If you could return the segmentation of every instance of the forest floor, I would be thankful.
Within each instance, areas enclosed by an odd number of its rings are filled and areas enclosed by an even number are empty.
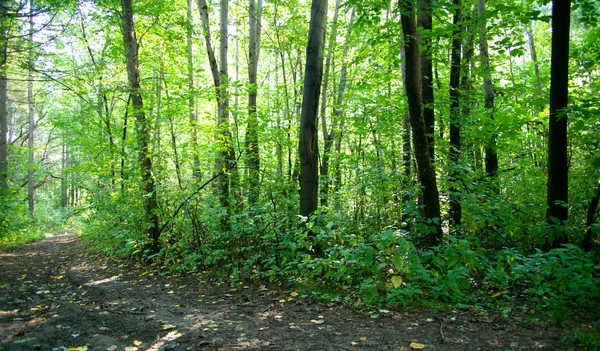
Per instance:
[[[265,288],[240,286],[236,289],[204,280],[201,276],[155,276],[141,265],[113,261],[100,254],[88,252],[84,244],[73,234],[63,233],[0,253],[0,350],[51,350],[59,348],[78,350],[327,350],[343,351],[374,350],[539,350],[578,350],[576,345],[560,342],[565,331],[555,326],[543,327],[516,316],[506,318],[477,310],[441,311],[379,311],[377,318],[347,306],[321,303],[300,298],[293,292]]]

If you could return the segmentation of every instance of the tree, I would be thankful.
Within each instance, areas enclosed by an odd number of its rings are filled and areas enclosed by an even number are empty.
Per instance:
[[[484,101],[484,106],[489,116],[490,120],[494,121],[495,108],[494,99],[495,97],[493,85],[491,78],[492,72],[489,60],[487,33],[485,14],[485,0],[478,0],[478,13],[480,22],[480,38],[479,45],[481,61],[481,65],[483,69]],[[495,183],[498,169],[498,159],[496,145],[496,131],[493,130],[485,146],[485,157],[486,163],[485,167],[487,175],[492,178],[492,182]],[[498,191],[497,184],[492,185],[494,192]]]
[[[206,47],[214,85],[217,95],[218,113],[216,138],[218,142],[219,156],[216,163],[217,173],[226,172],[235,168],[236,164],[235,150],[233,146],[233,142],[229,126],[229,115],[228,74],[228,0],[221,0],[220,5],[220,44],[219,61],[218,63],[212,46],[210,30],[208,6],[205,0],[198,0],[198,4],[204,35]],[[219,197],[221,204],[227,211],[228,215],[223,218],[222,223],[227,228],[230,226],[228,217],[232,214],[232,207],[230,201],[230,180],[228,176],[221,176],[218,185],[220,194]]]
[[[194,84],[193,47],[192,39],[193,35],[192,10],[192,0],[187,0],[187,29],[186,33],[187,55],[188,83],[188,92],[189,96],[188,99],[189,119],[192,130],[193,164],[192,166],[194,178],[199,179],[201,176],[200,164],[198,154],[198,140],[197,121],[195,97]]]
[[[300,126],[299,146],[300,168],[300,216],[307,218],[311,216],[318,207],[318,130],[317,125],[319,98],[322,80],[325,32],[327,16],[327,0],[312,0],[311,16],[306,54],[306,58]],[[317,255],[322,256],[322,248],[317,244],[314,249]]]
[[[0,190],[5,189],[8,187],[8,107],[7,63],[8,41],[8,1],[2,0],[0,3]]]
[[[249,5],[249,39],[248,62],[249,89],[248,98],[248,122],[246,138],[246,148],[248,155],[246,163],[249,173],[248,177],[249,183],[248,202],[251,207],[255,205],[258,199],[260,192],[259,184],[260,176],[260,157],[258,135],[257,96],[258,89],[257,82],[257,73],[260,48],[261,17],[262,7],[262,0],[258,0],[258,8],[257,10],[255,0],[250,0]]]
[[[145,215],[145,232],[150,241],[150,252],[157,252],[159,248],[159,244],[160,228],[159,224],[157,194],[156,195],[155,183],[152,172],[152,156],[150,148],[150,127],[145,115],[141,89],[138,62],[138,46],[133,19],[132,0],[121,0],[123,41],[125,52],[127,73],[130,91],[129,96],[135,118],[138,153],[138,159],[142,180],[143,199]]]
[[[457,170],[461,151],[461,122],[460,95],[461,57],[462,35],[462,0],[454,0],[455,11],[453,23],[451,59],[450,78],[450,151],[449,153],[452,164],[451,177],[449,217],[452,225],[457,226],[461,224],[462,211],[458,189],[456,186],[459,180],[457,179],[460,175]]]
[[[423,112],[425,124],[428,136],[428,141],[429,151],[432,162],[435,158],[435,117],[434,98],[433,75],[433,66],[431,58],[431,42],[432,18],[432,5],[431,0],[418,0],[418,8],[417,15],[418,27],[422,28],[422,34],[420,40],[420,44],[422,48],[420,51],[421,73],[422,100],[423,106]]]
[[[28,178],[28,202],[29,212],[32,217],[34,216],[35,203],[34,194],[35,189],[34,178],[34,140],[35,118],[34,108],[33,87],[33,55],[34,45],[33,38],[34,28],[33,23],[34,9],[33,0],[29,0],[30,11],[28,20],[29,24],[28,42],[29,40],[28,61],[28,123],[28,173],[27,180]]]
[[[546,219],[552,226],[556,225],[560,227],[565,224],[568,218],[568,151],[567,129],[568,121],[567,112],[569,89],[569,43],[570,21],[570,0],[552,0],[552,17],[551,77],[550,90],[550,113],[549,117],[547,203]],[[548,237],[547,248],[554,248],[566,242],[566,236],[560,228],[553,228],[552,234]]]
[[[423,201],[425,218],[433,228],[426,236],[425,242],[426,246],[435,246],[440,242],[443,234],[441,227],[441,215],[437,182],[428,147],[427,134],[422,107],[420,55],[415,19],[414,3],[409,0],[401,1],[402,11],[401,21],[405,46],[406,83],[406,90],[408,101],[413,144],[417,166],[418,178],[423,190]]]

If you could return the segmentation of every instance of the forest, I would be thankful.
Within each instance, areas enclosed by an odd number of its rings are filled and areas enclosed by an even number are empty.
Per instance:
[[[574,339],[589,350],[600,346],[600,224],[597,220],[600,184],[600,0],[286,0],[154,0],[0,0],[0,249],[14,247],[62,230],[74,231],[90,249],[116,259],[137,261],[163,276],[201,273],[231,284],[276,284],[308,298],[351,305],[361,309],[440,308],[444,306],[481,306],[506,313],[518,310],[531,317],[562,324],[585,314],[594,321],[588,331],[575,327]]]

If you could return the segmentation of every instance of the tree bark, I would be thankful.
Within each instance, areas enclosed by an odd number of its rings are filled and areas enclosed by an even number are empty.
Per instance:
[[[30,0],[29,4],[30,8],[30,12],[28,20],[29,22],[29,30],[28,39],[29,43],[28,64],[28,141],[28,200],[29,213],[33,218],[35,209],[35,204],[34,193],[35,189],[34,178],[34,136],[35,120],[33,94],[33,34],[34,30],[33,25],[33,1]]]
[[[433,246],[440,243],[443,233],[441,227],[441,217],[438,188],[434,169],[432,164],[428,146],[427,135],[422,106],[420,55],[415,19],[414,4],[409,0],[405,0],[400,3],[402,7],[401,21],[404,38],[406,66],[406,87],[415,156],[417,163],[418,177],[423,190],[423,201],[425,217],[428,223],[433,229],[426,236],[424,245]]]
[[[335,44],[337,37],[337,26],[340,4],[341,0],[336,0],[332,25],[329,37],[328,50],[325,62],[325,70],[322,81],[320,113],[320,117],[324,148],[322,157],[320,170],[321,190],[321,206],[327,206],[328,189],[329,179],[328,180],[329,155],[333,141],[330,137],[330,133],[327,126],[326,110],[327,108],[327,98],[329,77]]]
[[[450,78],[450,150],[449,154],[451,163],[450,185],[450,199],[449,214],[451,227],[460,226],[462,217],[462,208],[460,202],[460,197],[459,190],[456,185],[458,185],[460,174],[458,165],[461,151],[461,127],[462,119],[460,107],[460,92],[461,60],[462,34],[462,0],[454,0],[455,11],[453,23],[451,59]]]
[[[68,183],[67,172],[66,170],[69,165],[69,149],[66,140],[63,140],[61,158],[61,207],[66,208],[68,204]]]
[[[485,8],[485,0],[478,0],[478,14],[481,22],[480,33],[480,40],[479,47],[480,49],[481,63],[484,73],[483,72],[484,95],[484,106],[491,120],[493,121],[495,112],[494,92],[492,80],[491,81],[492,72],[489,59],[486,23],[484,18]],[[485,146],[486,173],[492,178],[492,189],[496,194],[498,191],[496,174],[498,170],[498,160],[496,146],[496,141],[497,137],[494,129]]]
[[[552,27],[551,70],[549,128],[548,147],[548,170],[546,219],[553,226],[558,223],[558,226],[552,230],[553,235],[548,237],[547,248],[555,248],[566,242],[566,234],[561,231],[559,227],[565,224],[568,218],[568,154],[567,125],[568,89],[569,79],[568,74],[569,56],[570,0],[552,0]]]
[[[249,0],[249,37],[248,68],[249,82],[248,107],[248,116],[246,140],[246,148],[247,156],[246,165],[248,168],[248,184],[249,188],[248,195],[248,203],[250,207],[254,206],[258,200],[260,193],[260,158],[258,134],[257,97],[258,88],[257,83],[257,75],[260,43],[262,0],[258,0],[258,9],[256,9],[256,0]]]
[[[160,226],[159,224],[157,196],[156,192],[154,179],[152,173],[152,159],[150,147],[150,128],[146,119],[141,91],[138,62],[138,45],[134,27],[132,5],[132,0],[121,0],[122,14],[122,22],[123,38],[126,60],[127,73],[130,89],[129,95],[131,100],[136,127],[138,150],[139,155],[138,158],[142,178],[143,190],[143,199],[145,214],[145,231],[150,241],[150,250],[153,254],[158,251],[159,247]]]
[[[300,216],[309,218],[318,207],[318,134],[317,123],[319,98],[323,71],[323,63],[325,31],[327,16],[327,0],[313,0],[312,3],[308,42],[306,52],[306,58],[304,82],[300,127],[299,148],[300,166]],[[315,252],[319,257],[324,254],[318,242],[315,246]]]
[[[227,210],[227,216],[223,217],[222,224],[226,229],[230,228],[229,218],[233,213],[233,208],[230,201],[230,188],[234,188],[235,166],[236,159],[229,124],[229,108],[227,59],[228,47],[228,0],[221,0],[220,5],[220,45],[219,60],[218,64],[211,42],[207,0],[198,0],[198,4],[207,50],[208,57],[214,84],[217,94],[218,111],[216,139],[218,143],[219,155],[216,163],[217,173],[225,171],[225,175],[219,178],[218,184],[219,192],[219,198],[221,205]],[[231,169],[231,180],[226,171]]]
[[[8,12],[6,0],[2,0],[0,4],[0,190],[8,188],[8,95],[7,72],[8,30],[7,12]]]
[[[186,38],[187,50],[188,89],[188,105],[189,121],[191,126],[193,155],[192,173],[195,180],[200,180],[201,176],[200,164],[198,154],[198,140],[197,125],[198,119],[197,119],[195,99],[194,82],[193,51],[192,39],[193,35],[192,10],[192,0],[187,0],[187,34]]]
[[[592,198],[588,207],[586,219],[586,235],[583,240],[581,244],[582,249],[587,252],[591,251],[592,247],[593,235],[592,226],[595,221],[595,217],[599,202],[600,196],[600,181],[598,187],[595,191],[595,195]]]
[[[434,99],[433,76],[433,67],[431,58],[429,53],[431,42],[432,16],[431,11],[432,5],[431,0],[418,0],[418,11],[417,15],[418,27],[422,27],[425,32],[420,39],[422,50],[420,50],[422,99],[424,119],[428,137],[428,143],[429,151],[432,162],[435,160],[435,118]]]

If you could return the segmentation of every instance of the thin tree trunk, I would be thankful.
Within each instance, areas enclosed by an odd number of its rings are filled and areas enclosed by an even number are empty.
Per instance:
[[[600,183],[599,183],[594,195],[592,198],[588,207],[586,219],[586,235],[583,240],[581,244],[582,249],[587,252],[591,251],[592,247],[593,237],[592,225],[594,224],[595,220],[596,212],[598,207],[600,196]]]
[[[221,204],[226,210],[228,215],[222,218],[222,224],[226,229],[230,229],[230,224],[229,219],[232,214],[233,208],[230,201],[230,186],[235,190],[234,184],[236,175],[235,164],[236,159],[229,124],[229,120],[228,73],[227,67],[228,39],[228,0],[221,0],[220,5],[220,42],[219,63],[217,64],[216,56],[212,47],[211,41],[208,10],[208,6],[205,0],[198,0],[198,5],[203,28],[209,62],[213,79],[214,85],[217,91],[218,114],[216,139],[218,144],[219,154],[216,164],[217,172],[227,171],[230,170],[231,177],[227,174],[219,178],[218,184],[219,192],[219,199]]]
[[[30,0],[29,29],[28,42],[29,40],[28,75],[28,112],[29,110],[28,125],[28,198],[29,212],[32,217],[34,216],[35,206],[34,192],[35,188],[34,179],[34,136],[35,120],[33,94],[33,30],[34,32],[33,23],[33,1]]]
[[[67,143],[63,139],[61,158],[61,207],[66,208],[68,204],[68,183],[67,174],[66,170],[69,164],[69,158],[68,160],[69,154],[68,156],[69,151]]]
[[[431,0],[418,0],[418,11],[417,15],[418,27],[422,27],[425,32],[420,39],[421,51],[420,49],[421,71],[421,80],[422,94],[423,114],[428,137],[428,142],[429,152],[432,162],[435,160],[435,117],[434,100],[433,77],[433,68],[430,51],[431,42],[432,16],[431,12],[432,6]]]
[[[248,69],[249,81],[248,110],[248,119],[246,139],[246,151],[248,156],[246,162],[248,169],[248,184],[249,188],[248,195],[248,203],[251,207],[255,205],[258,200],[260,193],[260,157],[258,135],[257,96],[258,89],[257,82],[257,76],[260,42],[262,0],[258,0],[258,8],[257,10],[255,0],[250,0],[249,5],[249,38]]]
[[[461,126],[462,120],[460,106],[460,90],[461,62],[462,30],[462,0],[454,0],[453,4],[456,8],[453,22],[452,43],[450,78],[450,151],[451,170],[450,179],[451,183],[450,190],[450,203],[449,210],[450,224],[452,227],[461,225],[462,210],[460,200],[459,190],[456,185],[458,185],[460,174],[458,165],[461,151]]]
[[[530,55],[532,62],[534,66],[534,72],[536,79],[536,89],[539,91],[543,90],[542,89],[542,84],[539,67],[537,56],[537,53],[534,41],[532,30],[530,30],[530,29],[526,31],[528,39],[528,42],[530,50]]]
[[[300,128],[299,148],[300,166],[300,216],[309,218],[318,207],[318,131],[317,124],[319,99],[323,69],[323,57],[325,33],[327,14],[327,0],[313,0],[312,3],[308,42],[306,52],[306,59]],[[318,242],[314,247],[316,256],[323,256],[323,250]]]
[[[126,156],[125,149],[127,137],[127,132],[129,112],[129,107],[131,100],[131,95],[129,95],[126,105],[124,116],[123,126],[123,130],[121,142],[120,159],[120,171],[121,187],[121,191],[122,195],[124,194],[125,184],[125,162]]]
[[[333,138],[328,129],[327,124],[326,112],[327,106],[327,98],[329,77],[335,44],[337,37],[337,24],[340,4],[341,0],[336,0],[332,25],[329,38],[328,51],[325,63],[325,71],[323,77],[322,84],[321,97],[320,116],[321,126],[324,144],[324,149],[321,164],[320,172],[322,184],[321,185],[321,206],[327,206],[327,202],[329,181],[328,176],[329,156],[333,142]]]
[[[341,149],[341,141],[345,124],[342,117],[343,113],[343,100],[347,84],[347,67],[349,63],[344,59],[340,73],[336,104],[333,109],[333,122],[331,130],[327,136],[325,142],[325,148],[323,158],[325,185],[328,192],[330,188],[335,189],[339,189],[341,178],[341,173],[338,163],[334,169],[333,176],[329,176],[329,169],[331,165],[331,152],[335,143],[335,151],[339,156]],[[346,38],[346,41],[343,53],[343,58],[348,57],[349,47],[349,40],[351,32],[351,28],[354,22],[356,7],[352,7]],[[330,178],[334,178],[333,186],[331,186],[332,183]],[[329,193],[326,193],[326,199]]]
[[[152,173],[152,159],[150,147],[150,129],[146,119],[141,91],[139,74],[138,59],[138,45],[134,27],[132,7],[132,0],[121,0],[122,10],[122,20],[123,38],[126,60],[127,73],[130,89],[130,95],[134,115],[136,122],[136,130],[138,143],[139,162],[142,179],[143,189],[143,199],[145,214],[145,231],[150,241],[150,250],[153,254],[159,250],[159,244],[160,228],[158,214],[158,205],[154,179]]]
[[[7,72],[8,31],[7,12],[8,12],[6,0],[2,0],[0,7],[0,190],[8,188],[8,95]]]
[[[169,115],[169,124],[171,140],[171,146],[173,150],[174,159],[174,163],[178,185],[181,191],[184,189],[182,181],[181,170],[181,164],[177,144],[177,136],[175,132],[174,120],[173,115]],[[165,95],[167,99],[167,104],[171,103],[170,102],[169,92],[167,82],[165,78],[164,71],[164,67],[161,66],[160,79],[163,83],[165,87]],[[160,114],[161,108],[160,109],[161,103],[160,84],[159,84],[157,100],[158,100],[157,109],[157,113]]]
[[[192,136],[192,149],[193,158],[192,173],[195,180],[200,180],[201,176],[200,164],[198,154],[198,139],[197,126],[198,118],[197,120],[195,101],[194,78],[193,53],[193,44],[192,40],[193,34],[192,11],[192,0],[187,0],[187,34],[186,38],[187,50],[188,89],[188,105],[189,121],[192,128],[191,130]]]
[[[412,180],[412,173],[411,169],[412,157],[411,136],[410,113],[407,109],[403,117],[402,149],[403,150],[402,159],[404,178],[403,176],[402,186],[405,190],[402,197],[402,203],[406,206],[411,200],[410,193],[407,189],[411,188]],[[406,69],[406,52],[404,46],[400,52],[402,63],[402,71],[403,91],[406,96],[408,96],[406,85],[407,80]],[[410,229],[411,218],[413,216],[406,211],[402,211],[402,222],[406,222]]]
[[[552,44],[549,128],[548,149],[548,170],[546,219],[552,225],[559,224],[553,231],[553,235],[548,238],[547,248],[555,248],[567,242],[566,234],[559,228],[568,220],[568,145],[567,132],[568,118],[566,110],[568,106],[568,89],[569,79],[568,74],[569,56],[570,0],[552,0]]]
[[[403,9],[401,19],[405,45],[406,61],[406,86],[415,155],[417,163],[418,175],[420,183],[423,188],[423,201],[425,218],[433,228],[430,233],[426,235],[425,246],[435,246],[440,242],[443,234],[441,227],[441,217],[438,188],[435,173],[429,153],[427,138],[427,132],[423,115],[421,85],[420,53],[415,20],[414,5],[410,0],[405,0],[400,3]]]
[[[491,120],[494,120],[495,109],[493,84],[491,78],[492,72],[489,60],[486,23],[484,18],[485,8],[485,0],[478,0],[478,14],[481,22],[480,33],[480,40],[479,44],[481,60],[481,64],[484,72],[483,74],[484,94],[484,106]],[[498,159],[496,147],[497,140],[496,132],[493,130],[485,146],[486,173],[492,178],[492,190],[495,194],[499,191],[497,183]]]
[[[99,93],[97,98],[98,102],[97,112],[100,119],[105,125],[109,140],[109,147],[111,160],[113,160],[115,155],[115,147],[110,118],[110,113],[108,101],[104,88],[103,79],[103,74],[100,74],[99,79],[99,84],[98,89]],[[84,18],[82,17],[80,21],[82,36],[94,68],[98,70],[98,66],[91,47],[88,41]],[[116,179],[116,175],[114,163],[110,161],[111,181],[111,185],[115,186]]]

